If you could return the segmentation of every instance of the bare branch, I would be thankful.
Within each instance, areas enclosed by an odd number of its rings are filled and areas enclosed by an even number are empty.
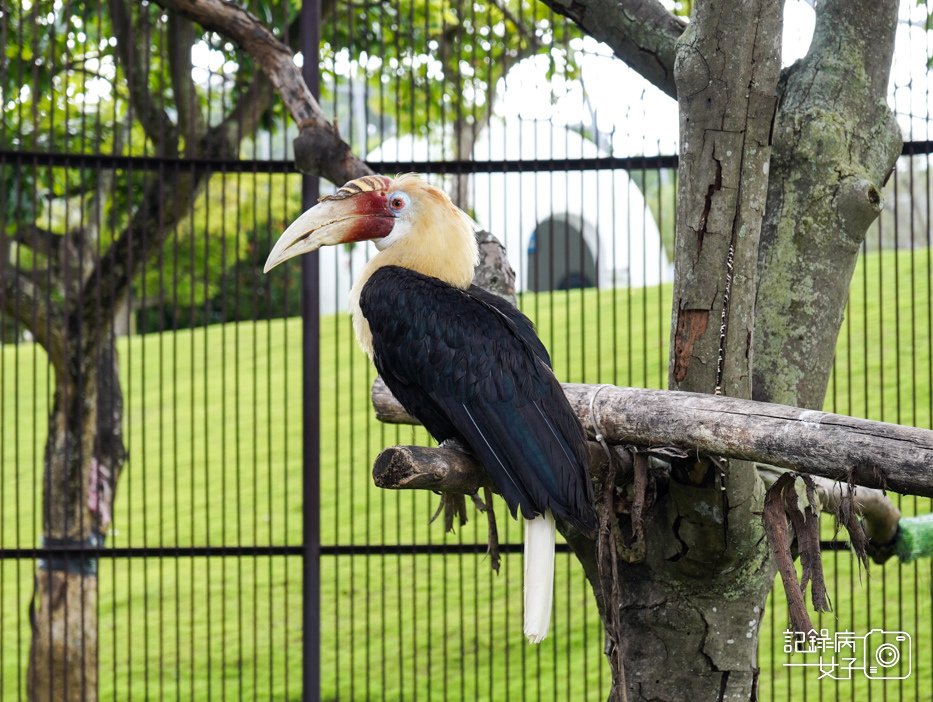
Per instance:
[[[684,20],[670,13],[656,0],[541,0],[550,8],[573,21],[588,34],[611,47],[615,55],[668,95],[676,99],[677,91],[674,80],[675,45],[686,25]]]
[[[117,50],[126,78],[130,100],[136,112],[136,116],[159,155],[172,156],[177,154],[178,140],[176,128],[166,113],[158,104],[148,88],[148,74],[146,57],[149,48],[134,29],[129,9],[124,0],[109,0],[114,32],[117,38]]]
[[[189,209],[209,177],[206,170],[190,171],[178,168],[161,174],[159,179],[153,179],[145,189],[142,202],[127,226],[101,258],[86,280],[84,293],[76,298],[101,300],[101,304],[87,307],[83,312],[86,338],[92,340],[108,327],[114,310],[119,306],[131,282],[145,261],[159,250],[168,235]],[[200,138],[195,147],[197,154],[206,157],[232,157],[236,155],[239,142],[254,132],[261,118],[270,108],[274,95],[270,81],[258,72],[226,117]]]
[[[87,305],[76,313],[83,316],[84,338],[92,345],[109,327],[115,310],[119,307],[135,275],[147,259],[159,250],[166,238],[194,201],[207,177],[205,170],[191,171],[179,168],[162,174],[162,178],[151,178],[143,192],[141,202],[126,227],[103,255],[86,280],[83,293],[75,298],[100,300],[100,304]]]
[[[326,121],[321,110],[304,81],[293,59],[292,51],[255,17],[244,8],[226,0],[157,0],[161,6],[195,21],[205,28],[222,34],[235,41],[239,46],[253,57],[266,73],[298,123]]]
[[[858,485],[924,496],[933,496],[933,431],[774,404],[697,393],[576,384],[562,384],[572,408],[592,436],[594,418],[609,443],[650,447],[672,446],[694,453],[758,462]],[[389,422],[405,422],[406,413],[392,397],[374,389],[373,400],[378,420]],[[602,388],[593,404],[594,416],[590,413],[590,403],[597,388]]]
[[[144,263],[159,250],[172,230],[185,215],[207,181],[209,171],[178,168],[162,174],[160,178],[151,180],[145,190],[142,202],[127,226],[102,257],[87,279],[83,294],[75,298],[100,300],[100,305],[88,305],[83,311],[85,336],[89,344],[108,328],[114,311],[118,308],[132,281]],[[237,141],[229,137],[235,134],[238,139],[251,133],[260,115],[268,108],[273,93],[268,89],[264,105],[260,98],[268,82],[258,76],[251,87],[256,86],[255,90],[246,92],[256,97],[253,110],[244,109],[237,115],[232,114],[219,125],[211,129],[200,143],[198,152],[207,157],[230,157],[235,153]]]
[[[295,143],[296,164],[301,171],[323,176],[338,185],[360,176],[373,173],[367,165],[353,155],[348,145],[340,139],[337,129],[326,117],[304,81],[294,61],[291,49],[278,39],[256,18],[245,9],[226,0],[156,0],[162,7],[181,14],[197,22],[207,29],[216,31],[233,40],[256,60],[283,100],[301,132]]]
[[[5,261],[0,266],[0,310],[18,321],[30,330],[38,343],[46,349],[53,366],[60,368],[64,358],[60,332],[62,325],[62,312],[58,305],[46,294],[25,273],[12,263]]]
[[[76,298],[101,300],[101,305],[89,305],[83,312],[86,337],[90,343],[108,328],[114,310],[119,306],[131,282],[143,264],[161,248],[170,232],[185,215],[209,177],[208,171],[177,168],[152,179],[146,188],[141,203],[127,226],[102,257],[86,280],[84,293]],[[232,112],[200,140],[197,150],[204,157],[227,158],[235,155],[239,140],[253,132],[262,114],[269,109],[273,95],[268,83],[262,76],[257,75]]]
[[[253,134],[258,127],[260,120],[271,105],[274,94],[274,87],[262,71],[255,73],[249,86],[244,90],[226,118],[214,128],[215,132],[232,142],[239,142],[241,138]],[[296,52],[299,36],[300,16],[296,16],[289,25],[285,33],[289,40],[289,47]],[[322,20],[333,12],[335,0],[330,0],[321,7]]]
[[[64,237],[32,224],[23,224],[13,232],[12,239],[17,243],[28,247],[34,252],[49,258],[56,256],[62,244]]]
[[[161,174],[159,178],[151,179],[144,191],[142,201],[127,226],[101,258],[86,280],[84,292],[75,299],[100,299],[101,305],[88,305],[82,314],[86,337],[90,343],[108,328],[114,310],[119,306],[131,282],[145,261],[157,252],[169,234],[190,208],[209,176],[209,171],[178,168]],[[221,123],[210,130],[198,143],[197,152],[206,157],[230,157],[235,155],[239,140],[253,132],[262,114],[269,109],[273,96],[268,81],[258,74],[235,107]]]
[[[192,23],[174,13],[170,13],[168,22],[169,64],[174,99],[177,110],[179,129],[185,140],[185,153],[192,157],[198,141],[203,135],[206,128],[192,76],[191,50],[196,38]]]
[[[520,21],[516,17],[511,11],[506,3],[499,0],[492,0],[492,4],[501,12],[503,16],[512,26],[526,41],[529,47],[537,50],[542,45],[535,33],[534,27],[530,27],[528,23]],[[507,72],[508,71],[503,71],[503,75]]]

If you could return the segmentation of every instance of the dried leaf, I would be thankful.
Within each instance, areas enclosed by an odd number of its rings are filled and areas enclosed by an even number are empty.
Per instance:
[[[772,553],[781,576],[787,598],[790,618],[795,631],[806,632],[813,628],[811,620],[804,601],[804,590],[806,581],[814,575],[812,562],[804,562],[804,552],[812,553],[812,548],[805,537],[806,548],[801,544],[801,558],[804,566],[804,579],[802,584],[798,582],[791,552],[791,540],[788,521],[799,524],[801,533],[807,534],[806,518],[799,508],[797,491],[794,485],[796,476],[792,473],[785,473],[766,491],[763,513],[764,528]],[[819,540],[816,534],[817,558],[819,557]],[[818,577],[822,582],[822,572],[820,567]],[[820,598],[825,600],[825,586]],[[798,544],[802,543],[798,533]],[[816,586],[813,594],[816,598]],[[814,513],[811,507],[809,512]]]
[[[498,575],[500,567],[500,553],[498,537],[497,524],[492,501],[492,492],[489,487],[484,487],[485,507],[485,511],[487,518],[488,529],[487,540],[487,552],[490,557],[490,564],[493,571]]]

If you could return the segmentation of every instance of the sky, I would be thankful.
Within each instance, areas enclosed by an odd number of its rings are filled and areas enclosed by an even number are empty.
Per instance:
[[[564,84],[559,80],[549,84],[544,72],[546,60],[542,57],[529,58],[511,71],[497,101],[497,111],[504,118],[520,116],[524,119],[549,119],[553,113],[554,122],[565,124],[591,123],[591,115],[595,114],[599,130],[611,136],[614,156],[676,154],[678,147],[678,119],[676,103],[615,57],[607,46],[587,37],[571,46],[579,52],[582,80]],[[926,8],[913,0],[902,0],[892,76],[889,88],[889,103],[894,107],[906,141],[931,139],[931,118],[933,100],[927,67],[928,58],[933,52],[932,32],[925,31]],[[786,67],[806,54],[813,34],[815,15],[810,3],[803,0],[789,0],[785,3],[782,63]]]

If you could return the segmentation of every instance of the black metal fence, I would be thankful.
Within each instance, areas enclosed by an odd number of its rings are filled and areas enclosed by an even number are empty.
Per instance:
[[[100,699],[606,699],[608,676],[598,615],[581,570],[565,548],[558,557],[553,634],[543,646],[528,647],[521,636],[519,525],[500,517],[503,566],[495,576],[485,556],[485,521],[476,518],[452,535],[430,522],[435,496],[379,492],[368,477],[374,455],[387,444],[427,442],[423,430],[379,424],[368,406],[374,372],[356,346],[344,308],[347,288],[368,254],[363,248],[334,250],[262,277],[261,263],[281,229],[316,193],[316,184],[292,173],[292,127],[274,103],[229,157],[160,153],[147,109],[130,84],[140,74],[168,124],[186,123],[173,59],[189,72],[201,119],[208,127],[224,121],[247,89],[252,64],[220,37],[195,31],[190,66],[171,56],[176,26],[152,3],[131,8],[129,28],[118,29],[109,4],[35,2],[0,13],[3,119],[0,146],[6,236],[31,227],[57,236],[64,253],[86,251],[93,262],[117,239],[144,198],[152,197],[159,218],[171,219],[165,190],[177,174],[205,174],[201,192],[170,227],[165,244],[142,263],[115,324],[128,463],[123,474],[86,489],[117,491],[105,546],[81,548],[82,558],[97,562],[98,687]],[[444,186],[506,245],[518,276],[520,307],[534,319],[562,380],[663,388],[666,380],[676,169],[676,117],[657,117],[664,100],[542,5],[531,3],[325,3],[319,25],[314,0],[306,0],[304,22],[288,4],[253,3],[250,7],[307,57],[320,47],[320,100],[354,148],[382,172],[420,171]],[[855,278],[826,405],[835,412],[933,427],[929,153],[927,113],[907,116],[911,139],[888,187],[889,208],[870,233]],[[54,372],[36,339],[47,322],[19,306],[0,323],[0,699],[26,699],[34,576],[40,562],[61,557],[62,548],[42,547],[43,456],[54,391]],[[830,680],[783,665],[784,605],[780,589],[772,596],[761,637],[761,689],[763,699],[929,699],[933,661],[930,565],[876,567],[859,574],[847,551],[824,554],[834,613],[820,617],[820,627],[865,633],[874,628],[910,632],[916,672],[907,681]],[[71,295],[69,284],[48,285],[69,266],[28,250],[7,243],[0,265],[16,262],[51,300]],[[929,501],[905,497],[899,504],[904,513],[931,511]],[[152,50],[121,59],[110,38]],[[611,79],[630,87],[623,100],[600,89]]]

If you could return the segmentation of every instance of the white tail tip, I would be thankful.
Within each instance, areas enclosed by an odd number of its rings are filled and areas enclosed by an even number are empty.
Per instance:
[[[550,623],[553,594],[556,525],[552,516],[549,512],[532,520],[525,520],[524,563],[524,633],[530,643],[537,644],[544,640],[547,635]]]

